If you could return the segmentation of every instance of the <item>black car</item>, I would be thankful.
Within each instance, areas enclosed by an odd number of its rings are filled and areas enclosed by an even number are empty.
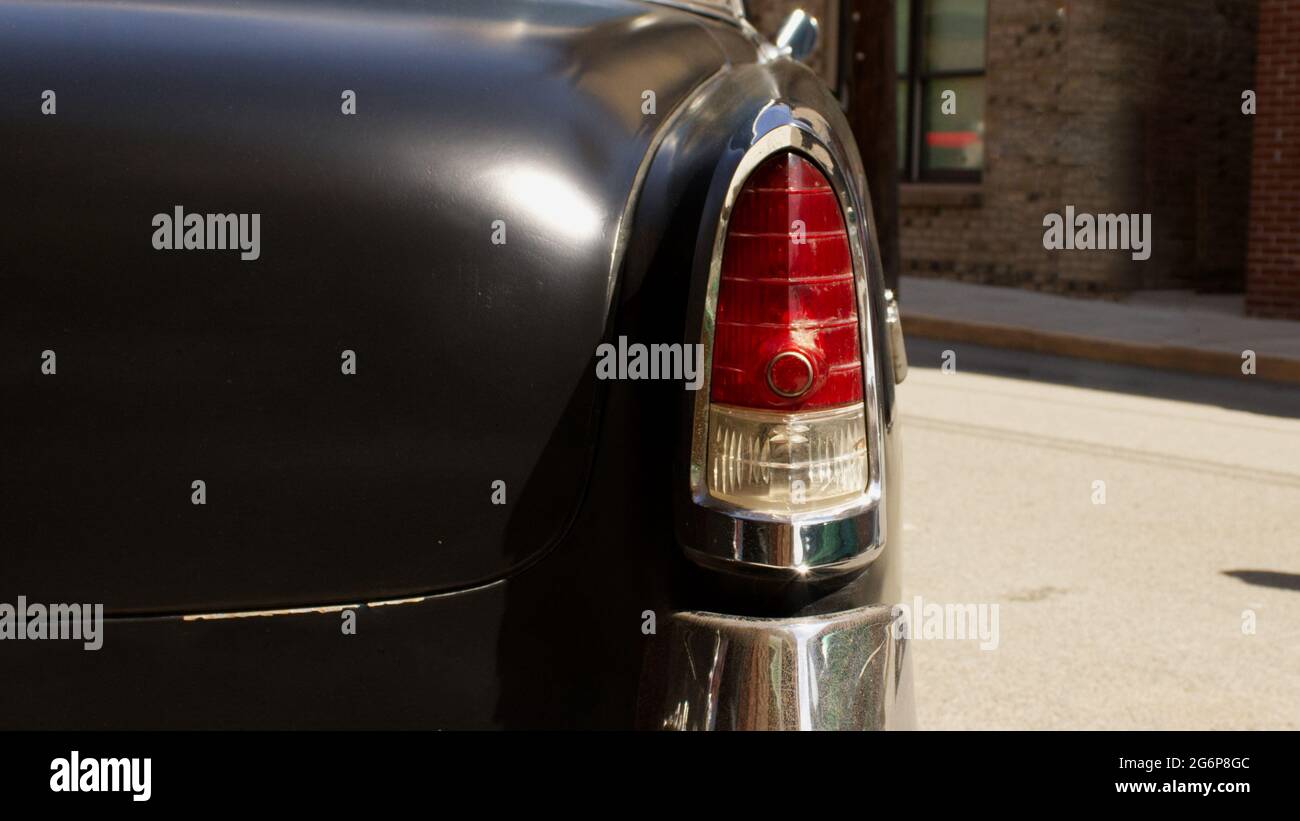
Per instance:
[[[0,174],[6,234],[0,268],[0,438],[1,663],[0,725],[11,728],[439,727],[894,728],[912,723],[909,660],[899,612],[900,497],[894,385],[906,372],[896,306],[884,286],[862,163],[837,100],[799,59],[816,36],[815,20],[796,12],[774,45],[757,34],[737,1],[507,0],[84,3],[0,3]]]

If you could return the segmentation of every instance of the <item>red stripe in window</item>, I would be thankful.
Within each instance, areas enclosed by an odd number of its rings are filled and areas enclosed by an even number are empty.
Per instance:
[[[953,131],[951,132],[927,132],[926,137],[926,143],[928,147],[937,148],[956,149],[966,147],[979,141],[980,137],[976,131]]]

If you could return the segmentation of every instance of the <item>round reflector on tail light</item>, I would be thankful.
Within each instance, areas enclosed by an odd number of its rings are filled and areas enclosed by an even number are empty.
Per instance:
[[[779,353],[769,362],[767,373],[768,385],[774,392],[783,397],[793,399],[800,397],[811,390],[816,380],[816,369],[811,359],[801,351],[787,350]]]

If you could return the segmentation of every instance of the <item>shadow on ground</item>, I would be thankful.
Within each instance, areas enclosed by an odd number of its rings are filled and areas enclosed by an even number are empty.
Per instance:
[[[1273,571],[1255,570],[1226,570],[1223,574],[1252,585],[1297,591],[1300,591],[1300,574]]]
[[[1280,417],[1300,418],[1300,387],[1243,376],[1239,379],[1168,371],[1028,352],[994,348],[975,344],[908,337],[906,346],[910,367],[939,369],[945,349],[955,351],[958,370],[1150,397],[1214,405],[1229,409]]]

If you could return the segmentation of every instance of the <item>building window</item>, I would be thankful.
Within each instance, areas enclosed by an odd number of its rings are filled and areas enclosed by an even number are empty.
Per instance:
[[[987,18],[986,0],[896,0],[898,96],[898,134],[901,179],[905,182],[979,182],[984,162],[985,50]]]

